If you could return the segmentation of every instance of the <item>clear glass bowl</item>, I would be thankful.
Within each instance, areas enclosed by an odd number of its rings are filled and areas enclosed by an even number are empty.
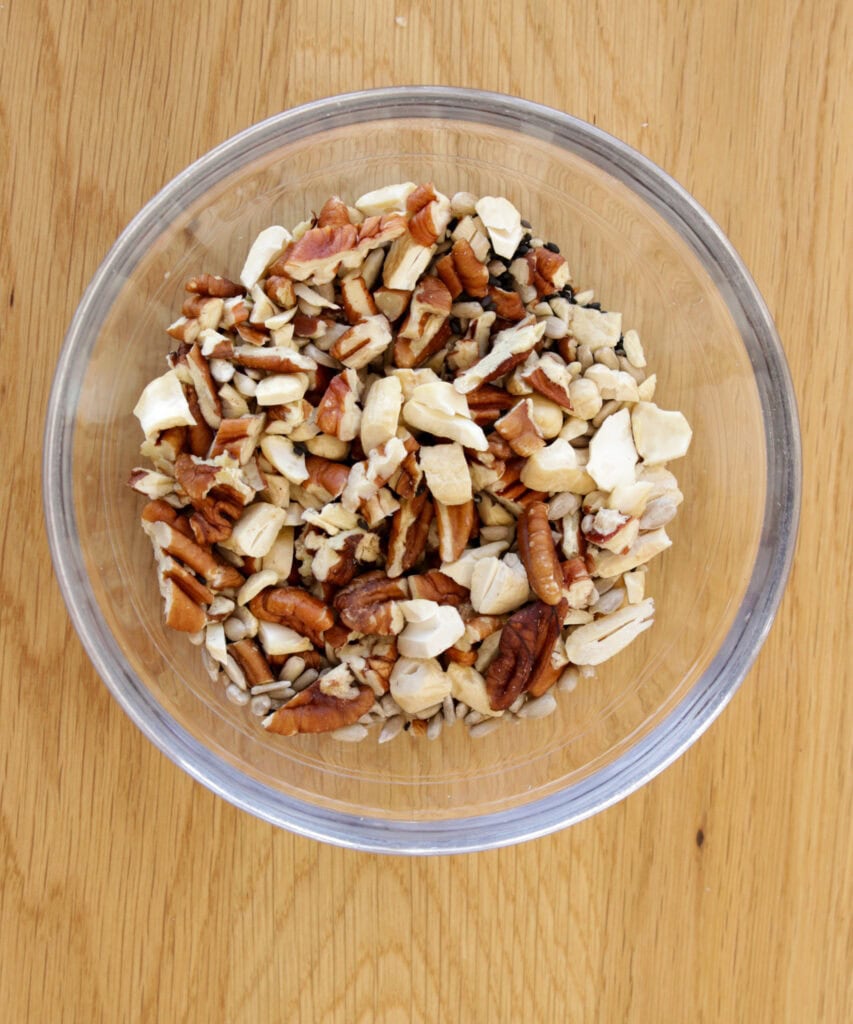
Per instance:
[[[791,562],[799,508],[800,454],[795,402],[785,361],[768,311],[743,265],[716,225],[686,192],[646,158],[594,127],[559,112],[507,96],[445,88],[400,88],[335,97],[292,110],[252,127],[207,154],[165,187],[128,226],[97,271],[70,326],[55,377],[46,424],[44,467],[45,510],[55,567],[72,620],[98,672],[131,719],[169,757],[216,793],[255,815],[301,834],[364,850],[400,853],[460,852],[499,846],[552,832],[606,807],[646,782],[683,752],[722,710],[753,661],[771,624]],[[561,694],[557,714],[471,740],[463,728],[447,729],[436,743],[403,737],[379,747],[372,736],[358,746],[311,735],[284,740],[266,734],[246,711],[229,705],[201,667],[197,649],[164,628],[149,544],[138,525],[141,500],[124,485],[138,458],[141,431],[131,411],[144,382],[161,372],[169,340],[163,331],[181,305],[183,280],[201,270],[236,276],[255,232],[271,223],[295,224],[333,192],[352,198],[387,182],[433,180],[441,190],[506,195],[567,256],[574,278],[641,332],[662,407],[684,410],[695,431],[691,452],[674,466],[686,499],[671,532],[675,545],[652,565],[648,588],[658,601],[655,627],[571,694]]]

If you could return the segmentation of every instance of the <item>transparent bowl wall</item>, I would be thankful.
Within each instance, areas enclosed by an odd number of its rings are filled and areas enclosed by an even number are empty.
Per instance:
[[[344,845],[392,852],[441,852],[485,848],[539,835],[591,814],[636,788],[676,757],[720,711],[754,658],[774,613],[788,567],[798,507],[799,456],[795,412],[784,360],[763,304],[746,272],[715,226],[678,186],[642,157],[601,132],[562,114],[506,97],[435,88],[355,94],[297,109],[256,126],[207,155],[167,186],[125,231],[91,284],[67,337],[50,406],[45,455],[46,511],[56,567],[73,620],[101,676],[139,727],[183,768],[230,801],[281,826]],[[403,736],[389,744],[344,744],[316,735],[284,740],[265,734],[254,717],[228,703],[201,667],[197,649],[164,628],[149,543],[138,526],[141,499],[124,485],[130,468],[139,463],[140,430],[131,410],[145,382],[162,371],[170,340],[163,330],[181,307],[184,279],[202,270],[236,277],[255,232],[272,223],[293,225],[335,192],[351,200],[371,188],[404,179],[434,181],[441,190],[506,195],[546,238],[560,243],[578,287],[592,287],[605,308],[619,310],[642,337],[661,406],[683,410],[695,430],[690,456],[673,464],[686,500],[670,531],[674,546],[654,562],[646,581],[657,606],[655,626],[572,694],[560,694],[558,713],[471,740],[463,727],[446,730],[436,743]]]

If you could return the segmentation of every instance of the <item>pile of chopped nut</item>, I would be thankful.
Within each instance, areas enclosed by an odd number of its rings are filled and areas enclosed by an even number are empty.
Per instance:
[[[336,196],[291,232],[277,225],[259,233],[237,283],[206,273],[188,281],[182,315],[167,331],[179,344],[168,356],[168,370],[146,386],[134,411],[146,436],[140,452],[155,467],[133,469],[129,484],[148,499],[141,522],[153,545],[167,624],[200,645],[207,670],[232,702],[249,707],[271,734],[332,732],[339,739],[360,740],[379,722],[381,743],[405,730],[435,738],[444,726],[463,720],[478,737],[508,720],[545,716],[557,706],[552,690],[568,690],[652,625],[654,601],[645,595],[645,566],[671,543],[665,529],[683,498],[666,463],[687,453],[692,433],[682,413],[658,408],[639,335],[572,286],[568,264],[556,245],[536,237],[508,199],[459,193],[448,199],[429,184],[404,183],[377,189],[348,206]]]

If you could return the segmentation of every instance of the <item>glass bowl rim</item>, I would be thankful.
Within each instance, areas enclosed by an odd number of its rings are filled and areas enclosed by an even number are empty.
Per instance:
[[[404,86],[361,91],[320,99],[276,114],[247,128],[206,153],[170,181],[141,209],[116,240],[88,285],[65,336],[47,406],[42,466],[44,513],[54,567],[71,620],[92,663],[117,702],[148,739],[191,776],[235,806],[297,834],[363,851],[394,854],[452,854],[500,847],[549,834],[601,811],[641,787],[679,757],[721,713],[754,661],[773,622],[792,563],[800,511],[801,449],[796,401],[784,353],[770,313],[742,260],[713,219],[674,179],[638,151],[600,129],[562,111],[505,94],[443,86]],[[391,819],[341,813],[282,794],[233,768],[173,720],[131,669],[100,614],[85,570],[74,513],[71,463],[76,410],[85,371],[97,333],[90,325],[101,323],[125,281],[161,229],[171,207],[194,201],[226,174],[285,143],[333,128],[392,118],[426,118],[474,122],[515,131],[551,142],[592,163],[629,187],[677,231],[718,285],[726,282],[724,299],[737,324],[752,366],[761,407],[767,451],[767,482],[764,519],[755,565],[738,614],[707,669],[669,714],[625,753],[585,779],[539,799],[491,814],[433,821]]]

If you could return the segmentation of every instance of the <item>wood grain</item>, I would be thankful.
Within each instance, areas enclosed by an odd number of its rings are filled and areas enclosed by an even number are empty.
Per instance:
[[[0,666],[0,1018],[10,1021],[257,1021],[564,1021],[839,1022],[853,1015],[851,824],[850,573],[849,265],[851,248],[850,4],[744,0],[561,4],[497,0],[249,3],[5,0],[0,5],[0,274],[4,487]],[[797,560],[778,621],[757,663],[721,721],[672,768],[619,806],[562,834],[514,849],[467,857],[413,860],[356,855],[284,834],[231,808],[194,783],[143,739],[97,679],[67,619],[52,573],[40,513],[39,440],[50,380],[65,327],[91,275],[121,228],[156,190],[205,150],[266,115],[316,97],[358,88],[416,82],[499,89],[568,110],[633,144],[670,172],[704,204],[740,250],[776,317],[795,379],[804,427],[805,503]]]

